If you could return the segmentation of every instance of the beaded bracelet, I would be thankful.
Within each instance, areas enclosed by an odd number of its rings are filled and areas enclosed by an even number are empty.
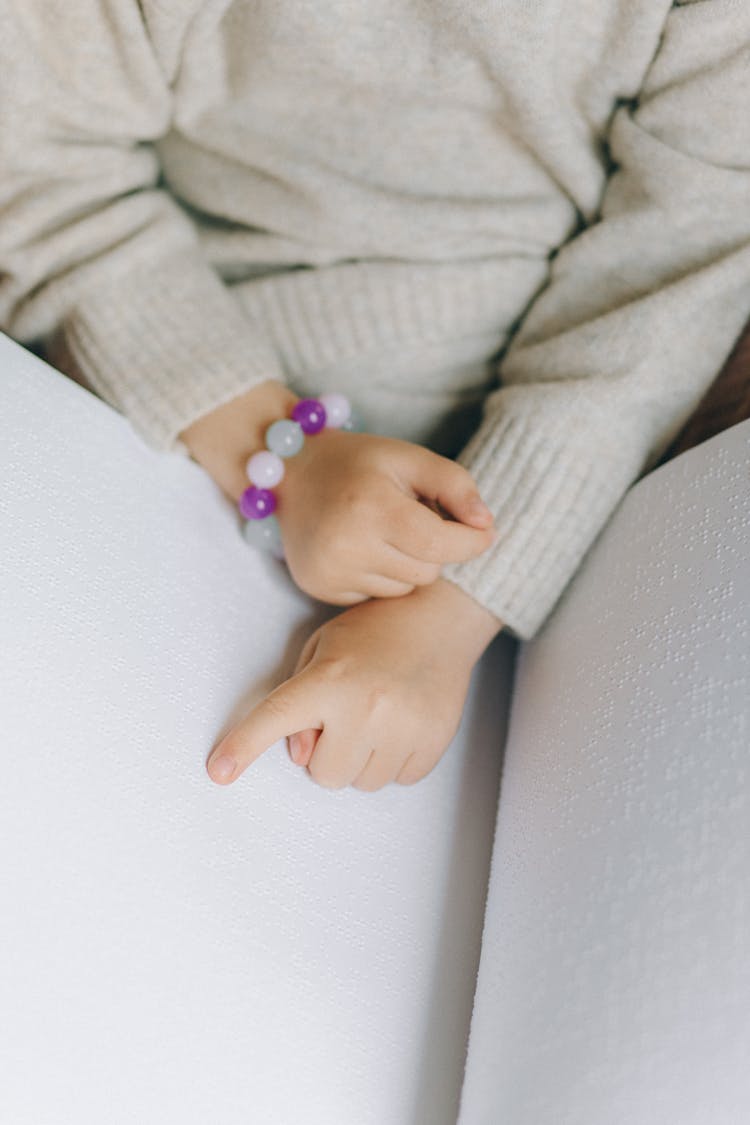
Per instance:
[[[251,485],[242,494],[238,503],[239,511],[246,521],[242,529],[245,540],[253,546],[270,551],[279,558],[283,558],[283,548],[279,522],[273,514],[277,507],[276,495],[270,490],[281,482],[285,473],[284,461],[302,450],[305,437],[319,433],[323,429],[352,429],[351,408],[348,398],[338,393],[328,393],[317,399],[308,398],[296,402],[289,419],[280,419],[271,424],[265,434],[266,448],[252,455],[246,463],[246,473]]]

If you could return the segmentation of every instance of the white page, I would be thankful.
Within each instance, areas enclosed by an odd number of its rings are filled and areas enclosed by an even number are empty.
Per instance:
[[[468,1125],[745,1125],[750,1118],[750,424],[746,421],[658,468],[633,486],[593,547],[543,632],[520,650],[501,790],[478,982],[459,1122]]]
[[[212,784],[203,763],[222,729],[293,659],[312,622],[311,602],[292,588],[283,571],[243,543],[234,507],[193,461],[147,448],[122,416],[6,338],[0,336],[0,708],[5,766],[0,794],[0,1121],[6,1125],[410,1125],[455,1123],[478,958],[514,643],[503,637],[480,667],[460,734],[434,771],[415,787],[390,786],[374,794],[320,788],[277,745],[228,789]]]

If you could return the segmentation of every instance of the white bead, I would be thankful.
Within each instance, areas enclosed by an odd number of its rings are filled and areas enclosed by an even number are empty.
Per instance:
[[[279,484],[284,475],[284,465],[282,459],[275,453],[265,450],[253,454],[249,459],[246,466],[246,474],[251,483],[259,488],[272,488]]]
[[[326,428],[340,428],[349,420],[351,412],[351,407],[347,398],[339,393],[333,392],[319,396],[319,400],[324,407],[326,412]]]

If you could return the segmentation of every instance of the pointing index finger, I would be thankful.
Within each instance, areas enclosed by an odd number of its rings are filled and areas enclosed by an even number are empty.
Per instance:
[[[206,767],[212,780],[220,784],[228,784],[237,779],[244,770],[280,739],[301,730],[312,729],[322,730],[324,726],[320,705],[320,687],[315,685],[316,676],[305,669],[276,688],[231,730],[212,751]]]

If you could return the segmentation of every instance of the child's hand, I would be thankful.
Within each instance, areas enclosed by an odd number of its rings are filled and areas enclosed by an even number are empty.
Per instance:
[[[353,787],[373,792],[391,781],[409,785],[425,777],[440,759],[454,735],[460,721],[472,666],[503,624],[452,583],[442,579],[403,598],[367,601],[340,614],[318,629],[306,643],[293,676],[274,691],[225,736],[213,752],[207,766],[213,781],[232,782],[277,740],[300,731],[301,757],[298,764],[307,765],[314,780],[325,788]],[[221,773],[224,755],[235,763],[231,773]]]
[[[332,604],[350,605],[368,598],[403,595],[436,579],[443,563],[469,560],[490,547],[493,537],[492,516],[481,500],[472,477],[465,468],[422,447],[401,440],[326,429],[306,440],[301,451],[285,461],[285,477],[275,490],[286,558],[293,578],[310,595]],[[248,456],[263,448],[265,431],[272,421],[287,416],[297,399],[288,388],[270,379],[199,418],[179,435],[195,460],[203,465],[223,490],[236,502],[249,483],[244,473]],[[439,506],[458,522],[442,519],[436,510]]]
[[[371,597],[384,598],[409,594],[416,587],[433,583],[445,563],[466,561],[486,551],[494,539],[492,515],[482,501],[473,478],[465,468],[420,446],[402,440],[344,431],[325,430],[306,441],[302,451],[287,461],[285,477],[276,490],[279,500],[277,515],[282,531],[286,560],[297,585],[312,596],[331,604],[352,605]],[[443,519],[436,509],[446,511],[453,519]]]

